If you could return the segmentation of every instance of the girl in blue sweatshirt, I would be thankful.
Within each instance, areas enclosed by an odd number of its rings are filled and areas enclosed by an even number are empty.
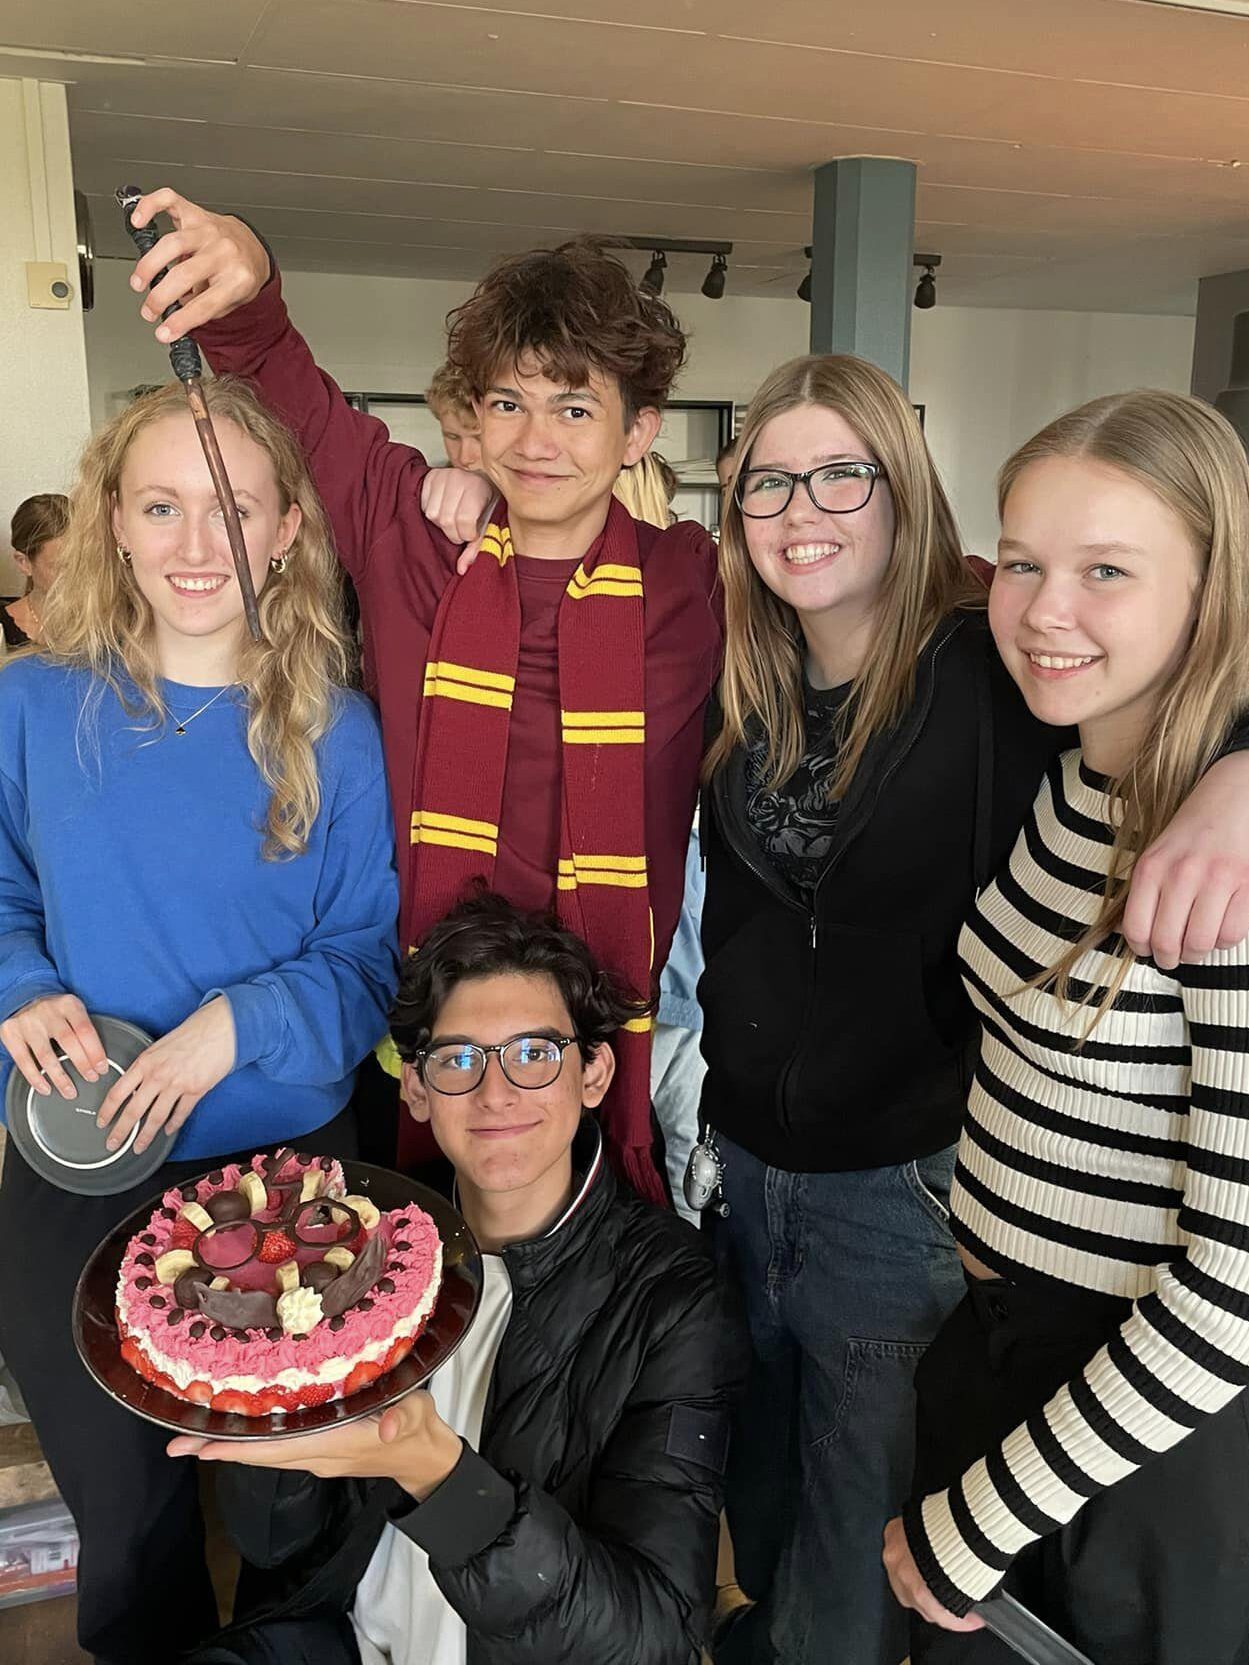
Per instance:
[[[383,1032],[397,977],[395,846],[376,717],[363,697],[348,691],[336,566],[322,512],[295,443],[242,384],[211,382],[207,393],[245,530],[265,640],[249,641],[222,517],[181,389],[173,385],[138,401],[91,441],[84,456],[61,572],[45,607],[47,647],[8,666],[0,678],[0,1084],[16,1069],[40,1092],[74,1097],[57,1051],[90,1078],[104,1070],[104,1052],[88,1013],[106,1011],[159,1037],[116,1084],[102,1112],[118,1145],[138,1123],[136,1149],[163,1142],[170,1159],[137,1193],[95,1199],[72,1196],[41,1180],[9,1145],[0,1186],[0,1350],[15,1370],[54,1475],[80,1527],[79,1639],[100,1662],[166,1662],[215,1618],[193,1477],[164,1456],[165,1436],[112,1404],[81,1370],[70,1337],[74,1282],[95,1242],[149,1194],[235,1155],[282,1144],[349,1157],[355,1142],[348,1104],[355,1068]]]

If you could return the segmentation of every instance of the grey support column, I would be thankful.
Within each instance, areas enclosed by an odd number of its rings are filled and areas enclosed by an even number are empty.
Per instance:
[[[912,162],[874,158],[847,158],[821,165],[815,172],[810,351],[852,353],[873,361],[906,387],[909,373],[910,312],[912,303],[916,165]]]

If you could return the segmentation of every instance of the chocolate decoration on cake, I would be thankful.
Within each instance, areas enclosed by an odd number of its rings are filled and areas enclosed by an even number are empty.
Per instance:
[[[174,1298],[180,1308],[191,1310],[199,1310],[199,1301],[197,1291],[200,1286],[210,1284],[215,1274],[210,1270],[197,1266],[182,1273],[175,1281],[173,1287]]]
[[[138,1290],[144,1291],[151,1287],[153,1283],[154,1279],[144,1276],[136,1277],[135,1286]]]
[[[166,1299],[162,1296],[158,1295],[151,1298],[151,1304],[153,1308],[162,1309],[166,1306]]]
[[[377,1232],[369,1238],[361,1252],[349,1267],[327,1287],[322,1296],[322,1307],[325,1317],[333,1318],[345,1312],[359,1301],[373,1285],[381,1273],[385,1263],[386,1249],[381,1232]]]
[[[234,1290],[213,1290],[207,1285],[199,1285],[197,1305],[202,1314],[216,1323],[237,1330],[266,1329],[274,1325],[277,1316],[275,1296],[263,1290],[242,1291]]]
[[[321,1293],[339,1276],[337,1269],[324,1260],[311,1262],[302,1269],[301,1281],[304,1286]]]
[[[196,1321],[191,1324],[189,1331],[189,1335],[192,1340],[199,1340],[207,1331],[208,1325],[201,1321]]]
[[[366,1296],[361,1298],[357,1304],[358,1310],[365,1312],[373,1310],[374,1302],[370,1297]]]
[[[144,1233],[140,1236],[139,1241],[148,1246],[155,1246],[156,1242],[156,1237],[150,1233]]]
[[[210,1339],[215,1342],[220,1342],[226,1339],[227,1331],[222,1325],[214,1325],[210,1332]]]
[[[333,1166],[333,1158],[326,1156],[321,1156],[318,1161],[318,1166],[326,1173],[330,1172]]]
[[[154,1257],[145,1251],[136,1255],[135,1260],[135,1265],[150,1266],[154,1266]]]
[[[301,1166],[306,1167],[310,1165],[312,1160],[311,1156],[307,1153],[296,1153],[296,1160]]]
[[[184,1202],[188,1202],[197,1200],[198,1194],[197,1186],[193,1185],[183,1186],[180,1191],[180,1196]]]
[[[160,1210],[160,1217],[168,1221],[172,1221],[177,1218],[176,1211],[166,1206]]]
[[[339,1331],[345,1327],[346,1319],[342,1316],[336,1316],[330,1319],[329,1324],[330,1330],[335,1332]]]
[[[222,1170],[213,1170],[208,1176],[208,1180],[210,1184],[219,1185],[223,1183],[224,1176]]]
[[[282,1338],[283,1332],[280,1327],[274,1326],[265,1331],[266,1339],[272,1342],[279,1342]]]
[[[245,1197],[236,1190],[220,1191],[209,1197],[204,1204],[206,1211],[215,1224],[230,1224],[240,1222],[250,1217],[250,1207]]]
[[[345,1244],[355,1238],[361,1228],[359,1216],[351,1206],[338,1198],[322,1198],[301,1202],[297,1198],[280,1223],[292,1231],[298,1242],[305,1246],[329,1248],[335,1245],[317,1234],[332,1225],[336,1227],[337,1241]]]
[[[395,1285],[392,1279],[388,1276],[380,1279],[377,1285],[379,1292],[387,1294],[394,1292]]]
[[[168,1326],[175,1326],[181,1323],[185,1315],[184,1310],[180,1307],[176,1307],[168,1314],[167,1321]]]
[[[393,1246],[396,1251],[410,1251],[411,1247],[410,1242],[404,1240],[394,1242]]]

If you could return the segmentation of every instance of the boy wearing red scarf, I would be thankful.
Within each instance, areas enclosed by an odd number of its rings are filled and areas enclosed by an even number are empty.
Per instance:
[[[141,290],[172,264],[144,301],[149,321],[178,298],[185,307],[156,333],[164,341],[193,329],[215,372],[245,375],[302,440],[362,608],[366,685],[380,706],[399,854],[402,940],[412,944],[479,878],[524,909],[552,909],[601,962],[637,990],[648,994],[666,957],[681,907],[684,859],[697,785],[704,703],[719,670],[722,634],[713,545],[701,527],[684,522],[663,531],[634,521],[611,494],[620,470],[645,454],[659,429],[662,407],[684,359],[685,337],[667,305],[637,288],[624,265],[588,242],[515,257],[497,264],[449,321],[448,360],[470,386],[480,415],[482,467],[497,493],[479,559],[457,574],[458,549],[427,518],[463,489],[463,475],[429,469],[419,452],[391,441],[383,423],[350,407],[288,319],[275,262],[250,228],[161,189],[139,202],[134,223],[168,212],[175,226],[137,266],[132,286]],[[617,1079],[600,1114],[615,1169],[652,1201],[667,1195],[653,1152],[648,1083],[649,1024],[645,1019],[617,1038]],[[461,532],[469,538],[484,499],[467,491]]]

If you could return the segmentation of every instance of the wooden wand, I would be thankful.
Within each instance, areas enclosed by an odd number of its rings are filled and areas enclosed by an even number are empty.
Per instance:
[[[236,575],[241,591],[247,627],[252,639],[259,642],[263,639],[254,587],[242,528],[236,503],[207,405],[202,382],[202,363],[198,346],[190,336],[184,336],[170,346],[169,355],[174,374],[184,387],[224,520]],[[154,225],[136,229],[130,215],[144,193],[134,186],[124,186],[115,193],[123,212],[125,228],[143,255],[148,253],[160,239]],[[180,303],[176,301],[161,315],[165,320],[177,309]],[[155,287],[166,274],[162,271],[149,287]]]

